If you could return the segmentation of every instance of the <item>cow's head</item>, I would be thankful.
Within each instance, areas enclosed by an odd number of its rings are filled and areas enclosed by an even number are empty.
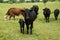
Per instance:
[[[39,8],[37,5],[33,5],[33,7],[31,7],[31,10],[34,10],[38,16],[38,12]]]
[[[4,18],[4,20],[7,20],[9,16],[10,15],[5,15]]]
[[[45,13],[49,10],[48,9],[47,7],[43,9],[44,14]]]
[[[24,12],[24,17],[25,19],[29,19],[30,17],[30,12],[33,10],[27,9],[23,10],[20,11]]]

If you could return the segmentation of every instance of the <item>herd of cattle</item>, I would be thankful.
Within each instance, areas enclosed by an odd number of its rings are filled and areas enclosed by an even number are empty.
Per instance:
[[[43,11],[44,16],[46,20],[46,22],[49,22],[49,18],[51,13],[51,10],[48,8],[44,8]],[[58,19],[59,11],[60,13],[59,9],[55,9],[54,12],[54,16],[56,21]]]
[[[30,9],[26,8],[10,8],[4,17],[6,21],[7,20],[9,16],[9,20],[10,20],[12,16],[15,20],[15,16],[17,16],[21,14],[22,16],[23,14],[24,20],[23,19],[19,19],[20,29],[21,33],[24,33],[24,24],[26,24],[27,32],[28,35],[29,31],[30,28],[30,34],[32,34],[33,24],[33,23],[37,17],[39,8],[37,5],[33,5]],[[51,13],[51,10],[48,8],[44,8],[43,10],[43,14],[46,20],[46,22],[49,22],[49,18]],[[59,13],[59,9],[55,9],[54,12],[55,21],[56,20],[57,20]],[[30,27],[29,28],[29,26],[30,26]]]

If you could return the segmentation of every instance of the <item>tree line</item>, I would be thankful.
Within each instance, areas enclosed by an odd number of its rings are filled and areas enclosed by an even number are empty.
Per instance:
[[[60,0],[28,0],[30,1],[24,0],[18,0],[20,1],[14,0],[7,0],[9,1],[0,0],[0,4],[1,3],[7,2],[5,3],[12,2],[13,3],[20,2],[18,3],[23,2],[37,2],[44,1],[42,2],[46,1],[51,1],[52,2],[56,1],[60,1]]]

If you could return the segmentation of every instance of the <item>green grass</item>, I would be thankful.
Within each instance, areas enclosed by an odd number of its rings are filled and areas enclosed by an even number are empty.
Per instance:
[[[4,5],[4,3],[0,3],[0,40],[60,40],[60,14],[57,21],[54,20],[54,16],[52,12],[50,18],[50,23],[46,23],[44,19],[43,12],[42,14],[43,10],[41,10],[45,7],[43,3],[27,3],[13,4],[9,4],[5,3]],[[4,16],[9,8],[13,7],[20,8],[24,8],[22,7],[28,8],[32,7],[34,4],[35,6],[35,4],[39,6],[39,12],[38,17],[35,21],[34,23],[33,34],[32,35],[28,34],[27,36],[26,31],[26,26],[25,29],[25,34],[21,34],[20,31],[18,21],[18,19],[22,17],[23,18],[22,16],[16,16],[16,20],[12,20],[8,21],[10,20],[4,21]],[[60,9],[60,2],[48,2],[46,5],[46,7],[50,8],[51,12],[52,11],[57,8]]]

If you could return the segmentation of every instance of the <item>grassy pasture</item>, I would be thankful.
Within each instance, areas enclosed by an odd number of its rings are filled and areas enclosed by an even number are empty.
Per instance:
[[[4,5],[4,3],[0,3],[0,40],[60,40],[60,14],[57,21],[54,20],[54,16],[52,12],[50,18],[50,23],[46,23],[44,19],[43,12],[42,14],[43,10],[41,10],[45,7],[43,3],[25,3],[13,4],[9,4],[5,3]],[[8,10],[8,9],[12,7],[21,8],[25,8],[23,7],[28,8],[29,8],[33,6],[34,5],[38,5],[39,7],[39,12],[38,17],[35,21],[34,23],[33,34],[32,35],[28,34],[27,36],[26,31],[26,26],[25,29],[25,34],[21,34],[20,31],[18,21],[19,18],[24,18],[20,15],[21,16],[16,16],[16,20],[13,20],[13,19],[9,21],[10,20],[4,21],[4,16]],[[47,2],[46,7],[50,8],[51,12],[52,11],[57,8],[60,9],[60,2]]]

